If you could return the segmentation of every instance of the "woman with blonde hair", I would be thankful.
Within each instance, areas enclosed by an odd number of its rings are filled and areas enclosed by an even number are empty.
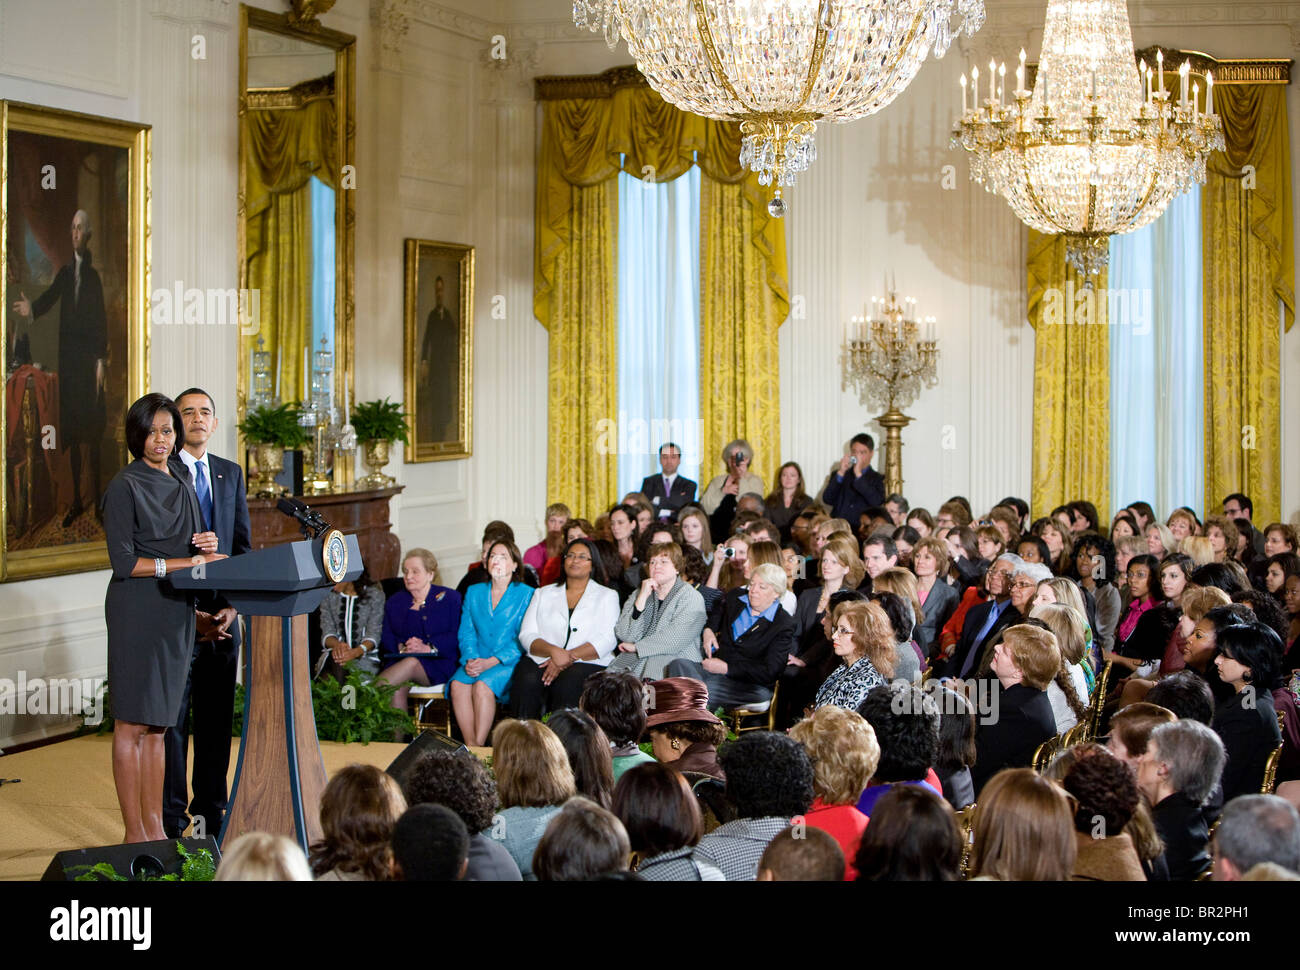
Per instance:
[[[859,601],[840,603],[832,615],[832,644],[834,652],[843,662],[830,675],[816,693],[814,708],[833,705],[855,711],[872,689],[893,678],[895,666],[895,641],[893,628],[883,608],[878,603]]]
[[[813,766],[815,799],[803,819],[808,826],[822,829],[835,838],[845,856],[845,881],[851,881],[858,877],[854,863],[869,818],[857,808],[857,802],[876,770],[880,756],[880,747],[871,724],[855,711],[832,705],[821,707],[792,727],[789,734],[804,747]]]
[[[1088,692],[1090,695],[1095,682],[1095,668],[1100,664],[1100,652],[1093,649],[1094,637],[1088,617],[1082,591],[1076,582],[1063,576],[1056,576],[1039,583],[1032,605],[1033,607],[1055,603],[1071,607],[1083,618],[1085,647],[1082,668],[1086,678]]]
[[[999,772],[986,785],[980,795],[974,818],[974,844],[972,866],[976,879],[1011,881],[1066,881],[1074,871],[1077,852],[1073,812],[1069,798],[1061,788],[1028,768],[1013,768]]]
[[[373,765],[352,764],[345,767],[330,780],[321,796],[320,815],[322,839],[311,846],[311,863],[313,873],[319,881],[382,881],[390,878],[392,863],[391,843],[393,827],[406,809],[407,803],[397,782],[388,774]]]
[[[1054,603],[1035,606],[1029,616],[1043,621],[1056,637],[1061,656],[1061,666],[1047,690],[1048,698],[1051,704],[1058,734],[1063,734],[1087,716],[1089,690],[1083,667],[1085,653],[1084,636],[1085,622],[1081,613],[1066,604]]]
[[[215,881],[312,881],[312,873],[301,847],[287,836],[262,832],[248,832],[234,840],[223,854],[215,876]]]
[[[492,734],[493,764],[501,806],[494,828],[499,822],[501,842],[518,866],[525,881],[533,881],[532,863],[534,852],[549,823],[560,811],[564,803],[576,794],[574,774],[566,752],[558,737],[542,721],[506,719],[497,724]]]
[[[745,439],[734,439],[722,449],[721,457],[727,472],[714,478],[708,484],[701,496],[700,507],[711,517],[728,495],[735,501],[745,493],[752,492],[760,496],[764,494],[764,486],[762,480],[750,470],[754,455],[753,447]]]
[[[1201,524],[1192,511],[1185,507],[1179,507],[1173,511],[1167,519],[1166,524],[1175,540],[1180,542],[1188,537],[1201,534]]]
[[[1189,557],[1196,568],[1215,562],[1215,554],[1211,540],[1207,537],[1199,535],[1190,535],[1180,541],[1177,551]]]
[[[913,638],[916,638],[917,631],[923,619],[923,612],[919,597],[916,577],[910,571],[897,567],[892,567],[878,574],[872,582],[872,591],[891,592],[901,597],[913,613]]]
[[[1157,522],[1152,522],[1146,527],[1145,534],[1147,542],[1147,552],[1162,559],[1176,552],[1178,544],[1168,526]]]

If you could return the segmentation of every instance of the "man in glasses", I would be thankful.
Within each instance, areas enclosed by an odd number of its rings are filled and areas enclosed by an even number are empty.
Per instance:
[[[993,563],[984,579],[989,597],[986,601],[971,608],[964,621],[961,635],[945,670],[935,672],[964,679],[977,673],[981,656],[986,645],[991,643],[993,636],[1007,626],[1023,618],[1011,602],[1011,586],[1014,575],[1026,565],[1018,555],[1004,554]],[[1032,591],[1027,599],[1032,600]]]

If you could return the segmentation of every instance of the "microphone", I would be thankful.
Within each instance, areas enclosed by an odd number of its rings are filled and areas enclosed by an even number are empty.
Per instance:
[[[280,512],[296,520],[302,528],[305,538],[317,538],[331,527],[322,519],[319,513],[315,512],[306,504],[291,497],[282,497],[277,502],[277,507]]]

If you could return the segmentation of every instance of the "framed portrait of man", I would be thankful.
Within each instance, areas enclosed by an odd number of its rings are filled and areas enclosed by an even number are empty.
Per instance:
[[[472,450],[473,246],[409,239],[405,240],[405,378],[406,408],[411,426],[411,445],[405,451],[406,462],[425,462],[469,457]]]
[[[108,562],[100,507],[105,487],[128,459],[123,423],[126,410],[147,388],[149,126],[9,102],[0,102],[0,248],[6,262],[0,280],[0,337],[5,385],[0,401],[2,491],[0,495],[0,579],[15,580],[105,568]]]

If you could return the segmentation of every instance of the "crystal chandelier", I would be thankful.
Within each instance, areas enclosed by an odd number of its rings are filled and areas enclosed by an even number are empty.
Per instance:
[[[863,406],[893,412],[914,402],[923,387],[934,387],[938,384],[937,367],[938,353],[934,316],[918,321],[916,314],[917,301],[910,296],[900,301],[893,287],[889,285],[887,298],[872,297],[870,308],[864,306],[863,315],[850,318],[842,352],[842,390],[847,390],[850,384],[857,386]],[[926,326],[925,337],[921,337],[921,322]]]
[[[1049,0],[1040,62],[1032,93],[1025,89],[1025,52],[1021,50],[1012,105],[1005,98],[1006,67],[991,62],[982,100],[979,68],[971,70],[969,103],[966,76],[962,75],[963,110],[952,141],[971,153],[971,178],[1006,198],[1019,219],[1041,233],[1066,235],[1068,260],[1089,280],[1108,264],[1110,235],[1134,231],[1159,217],[1173,197],[1204,180],[1207,155],[1224,145],[1220,121],[1213,111],[1213,78],[1207,74],[1203,110],[1198,82],[1189,86],[1189,64],[1182,65],[1177,101],[1164,88],[1163,54],[1154,68],[1136,63],[1125,0]]]
[[[740,121],[742,137],[741,164],[759,174],[760,184],[787,186],[815,160],[814,132],[818,121],[845,122],[871,115],[891,103],[914,78],[928,52],[942,58],[957,31],[973,34],[984,22],[983,0],[574,0],[575,25],[602,32],[612,50],[621,34],[648,84],[675,106],[708,118]],[[778,187],[768,210],[780,216],[785,209]]]

